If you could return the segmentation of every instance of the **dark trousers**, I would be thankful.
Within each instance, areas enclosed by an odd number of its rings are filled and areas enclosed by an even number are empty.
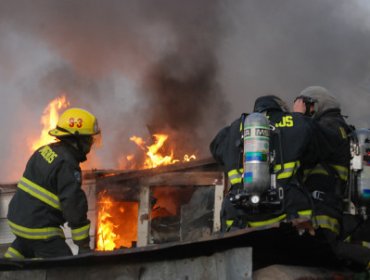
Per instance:
[[[319,228],[316,232],[318,237],[324,238],[328,242],[338,259],[351,262],[352,263],[361,265],[365,267],[369,264],[370,260],[370,249],[362,246],[359,244],[349,243],[338,239],[337,235],[331,231],[323,228]]]
[[[26,258],[47,258],[65,256],[72,256],[72,252],[70,248],[65,241],[65,239],[60,237],[54,237],[49,239],[43,240],[34,240],[22,238],[17,236],[13,242],[10,247],[14,248],[16,250]]]

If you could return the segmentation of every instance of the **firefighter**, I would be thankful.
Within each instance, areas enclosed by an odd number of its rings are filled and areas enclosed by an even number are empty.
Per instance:
[[[46,258],[72,255],[71,248],[66,244],[62,227],[66,221],[71,229],[72,239],[75,244],[79,246],[79,254],[90,250],[89,241],[90,222],[87,218],[87,212],[88,208],[86,195],[81,188],[81,174],[80,163],[84,162],[100,130],[95,116],[86,110],[79,108],[70,108],[63,112],[59,119],[55,129],[50,130],[49,134],[59,141],[41,147],[35,151],[28,161],[23,175],[18,184],[16,192],[9,204],[8,215],[8,223],[16,238],[5,253],[5,258]]]
[[[221,213],[222,231],[227,231],[235,229],[247,227],[262,228],[269,228],[279,222],[286,221],[290,222],[299,221],[309,221],[311,217],[311,200],[309,194],[299,183],[296,176],[302,161],[316,161],[319,152],[315,147],[317,142],[314,136],[314,130],[310,119],[298,113],[289,113],[286,105],[279,97],[272,95],[267,95],[258,98],[255,102],[254,111],[265,114],[268,118],[271,124],[279,130],[280,140],[279,142],[276,136],[272,138],[270,146],[275,150],[277,155],[283,155],[282,157],[277,156],[274,165],[274,170],[277,174],[277,181],[278,185],[283,187],[284,193],[284,203],[283,208],[271,211],[256,213],[250,213],[244,209],[235,206],[230,202],[230,198],[239,192],[243,185],[242,180],[243,166],[242,161],[241,126],[241,118],[235,120],[231,125],[221,129],[210,144],[210,151],[214,158],[222,165],[228,176],[230,187],[223,201]]]
[[[341,113],[340,105],[336,98],[325,88],[318,86],[310,86],[303,90],[295,100],[293,107],[293,111],[312,116],[316,126],[331,145],[332,149],[318,164],[304,166],[303,182],[305,186],[312,195],[314,206],[314,215],[313,222],[316,229],[316,236],[325,240],[329,243],[337,257],[357,263],[367,265],[370,260],[369,256],[370,250],[357,245],[351,245],[341,241],[342,236],[344,203],[345,194],[349,172],[350,157],[350,144],[348,136],[351,133],[352,129],[346,122]]]

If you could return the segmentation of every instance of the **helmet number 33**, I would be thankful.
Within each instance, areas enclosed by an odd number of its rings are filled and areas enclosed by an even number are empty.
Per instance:
[[[80,128],[83,126],[83,120],[80,118],[74,119],[76,118],[70,118],[69,121],[69,127],[73,127],[77,126],[75,127]]]

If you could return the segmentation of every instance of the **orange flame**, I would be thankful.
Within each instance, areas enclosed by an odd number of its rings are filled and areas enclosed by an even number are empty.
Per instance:
[[[99,251],[109,251],[123,247],[129,248],[132,247],[133,242],[137,241],[138,202],[127,202],[113,201],[111,197],[106,194],[106,190],[99,195],[97,225],[97,236],[96,249]]]
[[[31,145],[31,147],[32,151],[33,151],[44,145],[49,143],[55,141],[53,137],[48,134],[48,130],[55,128],[58,120],[59,114],[60,109],[65,108],[69,106],[69,103],[64,95],[63,96],[55,98],[56,99],[52,100],[44,110],[41,119],[41,123],[43,127],[41,134],[38,140],[34,141]]]
[[[115,242],[119,239],[118,235],[114,233],[115,226],[110,219],[112,217],[109,213],[113,205],[111,198],[108,196],[103,195],[98,203],[99,207],[98,217],[97,222],[97,250],[102,251],[111,250],[115,249],[116,245]]]
[[[168,138],[168,135],[164,134],[154,134],[153,136],[154,140],[154,144],[147,146],[145,142],[142,138],[135,136],[130,137],[131,142],[132,141],[141,149],[146,153],[146,157],[143,166],[144,169],[149,168],[155,168],[159,166],[174,164],[180,162],[180,160],[174,158],[174,153],[172,149],[168,155],[164,155],[159,151],[164,145]],[[182,161],[185,162],[196,159],[196,155],[190,155],[190,156],[186,154]],[[130,162],[134,159],[132,155],[126,157],[127,162]],[[135,166],[133,163],[131,166]]]

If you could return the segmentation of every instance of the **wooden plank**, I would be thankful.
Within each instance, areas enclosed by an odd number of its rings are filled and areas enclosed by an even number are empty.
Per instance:
[[[195,172],[167,173],[155,175],[151,177],[145,177],[140,179],[140,184],[149,185],[153,186],[158,185],[175,186],[182,185],[186,186],[187,185],[192,186],[196,185],[200,186],[215,185],[215,183],[222,180],[223,172],[207,171],[209,172]]]
[[[124,181],[130,180],[134,178],[138,178],[154,176],[159,174],[166,173],[170,173],[181,172],[183,173],[191,171],[205,171],[216,170],[222,172],[222,169],[220,165],[216,163],[214,159],[209,158],[207,159],[199,160],[178,164],[157,167],[152,169],[134,170],[97,170],[92,174],[86,173],[86,177],[90,177],[94,176],[98,178],[98,181],[102,181],[106,184],[122,183]]]
[[[214,211],[213,228],[213,232],[217,232],[221,230],[221,218],[220,216],[221,208],[224,196],[225,182],[225,177],[223,173],[222,175],[222,180],[218,180],[215,186]]]
[[[146,185],[148,186],[141,186],[140,193],[139,207],[138,220],[138,235],[137,246],[140,247],[148,245],[149,241],[149,229],[150,223],[149,219],[150,215],[150,186]]]

